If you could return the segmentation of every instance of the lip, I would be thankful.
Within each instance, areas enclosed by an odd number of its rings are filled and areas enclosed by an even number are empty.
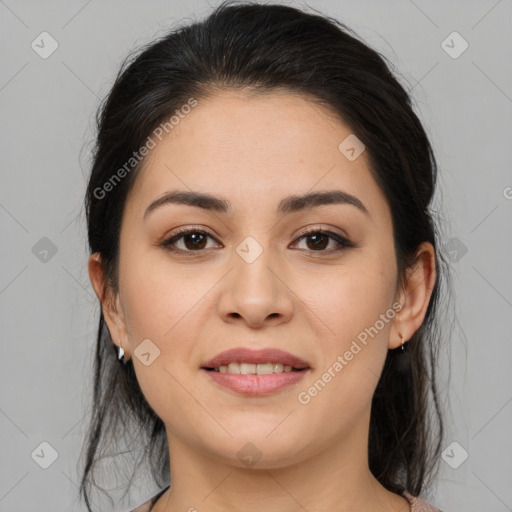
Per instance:
[[[243,347],[238,348],[231,349],[221,352],[211,359],[201,365],[201,369],[213,368],[217,368],[222,365],[228,365],[235,362],[240,363],[262,364],[265,363],[278,363],[291,366],[297,369],[308,369],[310,364],[294,355],[276,348],[268,348],[256,350]]]
[[[284,388],[298,383],[307,374],[312,370],[309,368],[297,371],[258,375],[254,374],[248,375],[223,373],[210,371],[203,368],[199,371],[203,372],[218,385],[231,390],[239,394],[250,396],[265,396],[276,392]]]
[[[267,348],[258,350],[242,347],[221,352],[203,364],[201,370],[217,384],[243,395],[254,396],[268,395],[284,388],[298,383],[311,369],[308,363],[300,358],[289,353],[276,348]],[[254,374],[246,375],[215,372],[207,369],[231,364],[229,363],[248,363],[252,364],[277,363],[290,366],[299,371],[294,371],[261,375]]]

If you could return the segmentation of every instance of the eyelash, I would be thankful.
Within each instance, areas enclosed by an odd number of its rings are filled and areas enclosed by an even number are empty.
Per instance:
[[[325,253],[329,254],[335,252],[341,251],[345,249],[357,247],[357,245],[340,235],[331,231],[317,228],[310,228],[300,235],[295,242],[297,243],[313,234],[319,234],[324,235],[337,242],[340,246],[334,249],[328,250],[317,250],[319,251],[309,250],[313,253]],[[180,253],[187,256],[194,256],[198,253],[204,252],[206,249],[190,250],[183,250],[175,247],[172,245],[185,236],[185,235],[193,233],[205,235],[213,239],[215,238],[207,232],[196,228],[185,228],[162,242],[161,246],[167,250],[176,253]]]

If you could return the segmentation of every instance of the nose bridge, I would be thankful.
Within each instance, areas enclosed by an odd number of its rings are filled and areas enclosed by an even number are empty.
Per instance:
[[[240,283],[245,285],[248,292],[258,293],[273,294],[274,290],[274,275],[270,272],[269,268],[271,264],[272,256],[268,241],[261,243],[253,236],[247,236],[236,248],[236,253],[237,257],[234,257],[235,270],[240,279]],[[262,236],[257,237],[262,240]]]
[[[267,318],[273,318],[277,316],[283,320],[288,318],[291,313],[292,305],[287,288],[278,277],[278,271],[279,265],[274,254],[272,254],[268,241],[270,237],[268,232],[261,235],[248,236],[236,246],[232,259],[233,269],[230,273],[228,285],[224,289],[219,303],[220,313],[226,318],[241,317],[253,326],[263,322]]]

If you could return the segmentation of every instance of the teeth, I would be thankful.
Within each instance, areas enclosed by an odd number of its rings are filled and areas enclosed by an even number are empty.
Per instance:
[[[255,374],[257,369],[257,365],[258,367],[260,365],[253,364],[241,363],[240,366],[240,373],[245,375],[250,374]]]
[[[266,375],[274,373],[291,372],[292,370],[292,366],[278,363],[267,363],[254,364],[248,363],[231,363],[228,365],[223,365],[213,370],[221,373],[242,374],[247,375],[251,374]]]
[[[266,363],[264,364],[258,364],[256,369],[258,375],[263,375],[272,374],[273,372],[273,367],[272,363]]]
[[[240,364],[238,363],[231,363],[226,367],[227,369],[227,373],[238,374],[240,374],[241,373],[240,368]],[[220,367],[219,370],[220,372]]]

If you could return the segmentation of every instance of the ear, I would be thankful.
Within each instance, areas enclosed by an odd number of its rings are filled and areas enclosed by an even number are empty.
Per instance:
[[[97,296],[100,301],[104,318],[114,344],[123,348],[125,352],[125,360],[129,360],[128,348],[129,346],[126,325],[124,317],[118,296],[114,296],[114,292],[106,281],[100,253],[94,253],[89,257],[88,266],[89,276],[93,287]]]
[[[388,349],[400,348],[402,341],[400,333],[403,337],[404,342],[410,339],[423,323],[425,316],[436,280],[435,251],[431,243],[427,242],[423,242],[419,247],[417,251],[415,265],[407,270],[407,275],[406,282],[401,290],[398,291],[396,300],[402,305],[402,309],[395,315],[390,333],[390,338],[388,344]]]

